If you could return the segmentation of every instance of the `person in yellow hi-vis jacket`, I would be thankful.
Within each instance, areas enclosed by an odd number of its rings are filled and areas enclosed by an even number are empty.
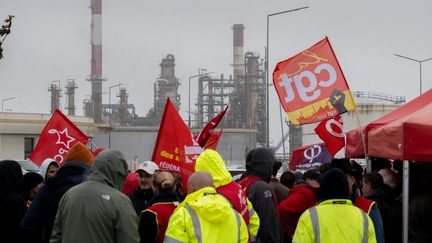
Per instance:
[[[196,159],[195,171],[207,171],[212,175],[216,191],[221,194],[229,200],[236,211],[240,213],[249,229],[250,242],[256,242],[258,230],[260,225],[260,223],[258,215],[253,208],[242,187],[232,180],[232,176],[227,169],[221,156],[215,150],[207,149]]]
[[[189,194],[185,199],[176,209],[170,218],[165,235],[165,243],[178,243],[182,242],[187,243],[248,243],[248,232],[247,227],[242,217],[237,211],[233,209],[229,201],[215,191],[211,175],[207,172],[203,171],[192,173],[188,181],[188,186]]]
[[[324,174],[318,193],[318,198],[320,202],[317,206],[310,208],[301,215],[292,242],[299,243],[331,243],[336,242],[343,243],[347,242],[354,243],[377,243],[375,235],[374,226],[369,216],[360,209],[354,206],[348,198],[349,194],[349,188],[347,178],[342,170],[334,168]]]

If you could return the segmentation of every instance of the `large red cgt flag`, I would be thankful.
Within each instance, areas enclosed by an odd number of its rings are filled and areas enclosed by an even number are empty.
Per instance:
[[[202,130],[196,138],[197,142],[199,143],[201,147],[205,147],[205,146],[207,142],[210,138],[211,137],[215,138],[219,135],[218,139],[222,133],[213,135],[212,133],[213,131],[218,125],[222,119],[226,112],[228,108],[228,105],[224,110],[214,117]]]
[[[289,164],[289,168],[291,171],[304,170],[308,170],[312,168],[318,168],[321,164],[325,163],[329,163],[334,158],[327,149],[324,143],[319,144],[314,144],[302,147],[297,149],[292,152],[291,159]]]
[[[345,146],[345,142],[343,130],[343,122],[341,116],[337,115],[336,117],[325,120],[320,122],[318,126],[314,129],[316,133],[325,143],[327,148],[333,156]]]
[[[273,73],[273,82],[281,104],[290,120],[295,125],[313,123],[330,118],[354,109],[355,103],[345,78],[334,53],[329,41],[327,37],[308,49],[288,59],[278,63]]]
[[[80,142],[85,144],[89,141],[89,137],[84,133],[64,115],[61,111],[57,109],[52,115],[50,119],[45,126],[41,133],[37,144],[33,152],[30,154],[29,159],[38,165],[39,165],[47,158],[52,158],[60,164],[64,161],[64,159],[68,151],[75,143]]]
[[[202,147],[197,143],[192,134],[175,108],[175,107],[168,97],[165,107],[156,142],[153,152],[152,160],[158,164],[159,168],[169,170],[182,176],[182,183],[185,189],[187,188],[187,181],[189,177],[194,171],[195,165],[195,161],[200,153],[203,151]]]

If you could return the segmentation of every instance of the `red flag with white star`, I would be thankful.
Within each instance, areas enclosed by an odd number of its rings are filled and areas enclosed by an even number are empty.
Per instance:
[[[39,165],[47,158],[51,158],[55,160],[60,164],[63,162],[69,149],[76,143],[79,142],[86,144],[90,138],[85,134],[71,121],[59,110],[57,109],[52,115],[50,119],[45,126],[41,133],[37,144],[33,152],[30,154],[29,159],[38,165]]]

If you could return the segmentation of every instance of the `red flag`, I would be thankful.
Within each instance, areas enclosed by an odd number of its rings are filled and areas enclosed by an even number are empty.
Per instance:
[[[218,131],[214,130],[211,134],[209,138],[204,146],[205,149],[209,148],[215,150],[217,146],[223,130]]]
[[[62,163],[68,151],[75,143],[79,142],[86,144],[89,140],[88,136],[84,133],[64,115],[61,111],[57,109],[52,115],[50,119],[45,126],[41,133],[37,144],[33,152],[30,154],[29,159],[38,165],[39,165],[47,158],[52,158],[60,164]]]
[[[345,147],[345,142],[343,130],[343,123],[342,118],[338,115],[336,117],[322,121],[315,129],[316,134],[323,140],[331,154],[334,156],[338,151]]]
[[[329,41],[327,37],[306,50],[288,59],[278,63],[273,73],[273,80],[274,86],[278,94],[280,102],[291,122],[296,125],[303,124],[314,123],[354,109],[355,103],[341,68],[337,60]]]
[[[226,112],[228,108],[228,105],[224,110],[212,119],[202,130],[196,138],[201,147],[205,147],[206,144],[208,139],[212,136],[212,132],[214,128],[215,129],[220,122]]]
[[[322,163],[329,163],[334,158],[327,149],[324,143],[320,144],[315,144],[302,147],[293,151],[291,156],[291,160],[289,164],[289,168],[291,171],[302,170],[307,170],[313,168],[319,167]]]
[[[198,156],[203,150],[201,146],[197,143],[189,129],[180,116],[168,97],[166,104],[153,153],[152,160],[158,164],[159,168],[163,169],[170,170],[181,175],[184,188],[187,189],[187,181],[189,177],[194,171],[195,165],[195,161]]]

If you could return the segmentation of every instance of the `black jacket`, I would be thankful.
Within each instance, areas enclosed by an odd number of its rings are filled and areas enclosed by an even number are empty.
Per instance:
[[[142,190],[139,186],[136,190],[129,194],[129,197],[131,201],[138,216],[139,216],[142,211],[147,208],[147,205],[153,197],[153,192],[152,188]]]
[[[402,242],[402,206],[401,202],[395,199],[390,193],[385,191],[381,189],[375,189],[369,194],[365,197],[376,202],[382,218],[385,238],[385,241],[388,242],[395,243]]]
[[[59,202],[63,195],[72,187],[81,183],[86,180],[87,175],[89,168],[89,166],[83,163],[76,161],[71,161],[64,164],[53,178],[49,178],[36,196],[21,223],[21,228],[23,235],[27,241],[36,243],[45,242],[49,242],[58,207]]]
[[[19,231],[19,224],[26,211],[26,202],[23,196],[24,194],[23,190],[22,173],[20,165],[14,161],[0,161],[0,242],[9,243],[21,242]]]

